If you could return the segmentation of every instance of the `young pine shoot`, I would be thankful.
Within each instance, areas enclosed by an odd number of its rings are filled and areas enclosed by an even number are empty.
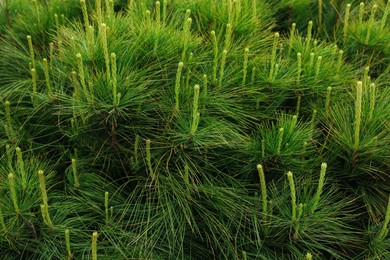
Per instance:
[[[48,95],[51,96],[52,94],[52,89],[50,81],[49,68],[48,61],[45,57],[43,60],[44,73],[45,77],[46,85],[48,91]]]
[[[98,234],[95,230],[95,232],[93,232],[92,237],[92,260],[97,260],[97,240]]]
[[[18,147],[16,147],[17,161],[18,166],[20,174],[21,174],[22,186],[22,187],[25,192],[27,188],[27,184],[25,168],[21,149]]]
[[[300,52],[298,52],[297,55],[297,63],[298,67],[297,74],[297,83],[298,87],[300,85],[300,81],[302,69],[302,56]]]
[[[263,215],[266,216],[267,212],[267,193],[266,186],[265,177],[262,165],[260,164],[257,165],[257,169],[259,176],[260,184],[262,200],[262,207]]]
[[[70,243],[70,233],[69,229],[66,229],[65,232],[65,238],[66,248],[68,256],[68,258],[67,256],[68,260],[74,259],[73,258],[73,256],[71,252]]]
[[[362,82],[360,81],[358,81],[356,91],[355,110],[355,125],[354,144],[354,148],[355,152],[357,150],[359,146],[360,134],[361,116],[362,112]]]
[[[34,52],[32,41],[32,37],[29,35],[27,35],[27,38],[29,49],[30,58],[32,63],[32,69],[36,69],[35,61]]]
[[[200,91],[200,87],[199,85],[195,85],[194,88],[194,98],[193,103],[192,120],[190,136],[194,136],[198,126],[200,118],[200,114],[198,110],[199,95]]]
[[[227,55],[228,52],[225,48],[225,50],[223,50],[221,62],[220,72],[219,79],[219,83],[218,85],[221,89],[223,80],[225,68]]]
[[[277,151],[277,155],[280,155],[282,144],[283,140],[284,128],[280,128],[278,134],[278,142]]]
[[[183,62],[179,62],[176,75],[175,90],[175,109],[178,113],[180,109],[180,103],[179,99],[180,91],[181,77],[182,71],[184,64]]]
[[[116,106],[118,105],[117,94],[117,74],[116,59],[116,55],[115,53],[111,53],[111,65],[112,73],[111,71],[112,81],[112,89],[113,101],[113,105]]]
[[[40,170],[38,172],[40,191],[41,189],[41,196],[43,203],[45,219],[47,222],[49,227],[53,228],[53,224],[50,217],[48,207],[49,209],[48,202],[47,191],[45,181],[44,171]]]
[[[79,179],[77,171],[77,163],[76,159],[73,158],[72,161],[72,170],[74,181],[74,186],[77,190],[80,186]]]
[[[107,32],[107,25],[104,23],[103,22],[100,26],[100,32],[102,45],[103,49],[103,53],[105,62],[107,78],[110,79],[110,64],[108,51]]]
[[[344,17],[344,21],[343,38],[343,43],[345,44],[347,37],[349,22],[349,16],[350,12],[351,4],[347,4],[346,8],[346,12]]]
[[[291,195],[292,209],[292,220],[293,222],[297,220],[297,215],[296,210],[297,206],[296,201],[296,194],[295,185],[292,172],[290,170],[287,174],[289,184],[290,188]]]
[[[318,78],[319,73],[320,71],[322,59],[322,56],[319,56],[317,59],[316,67],[315,76],[315,80],[319,79]]]
[[[274,35],[274,39],[273,44],[271,56],[271,62],[269,75],[269,79],[270,81],[273,77],[275,64],[276,60],[276,56],[277,48],[279,38],[279,34],[277,31]]]
[[[9,188],[11,199],[13,203],[15,211],[15,213],[19,214],[18,200],[17,198],[16,187],[14,174],[10,173],[8,176],[9,186]]]
[[[211,31],[211,35],[213,42],[214,51],[213,62],[213,82],[216,83],[217,81],[217,76],[218,58],[218,50],[219,52],[217,38],[215,32],[216,31]]]
[[[321,166],[320,176],[318,185],[316,193],[314,198],[314,202],[311,211],[311,213],[314,213],[317,208],[323,188],[324,184],[325,177],[326,173],[327,165],[326,163],[322,163]]]
[[[109,222],[109,209],[108,205],[109,199],[109,192],[106,191],[105,194],[105,198],[104,202],[105,208],[105,220],[106,226]]]

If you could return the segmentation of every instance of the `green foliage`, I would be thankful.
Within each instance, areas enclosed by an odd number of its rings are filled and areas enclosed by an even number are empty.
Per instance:
[[[45,1],[4,0],[0,4],[0,175],[0,250],[6,259],[304,259],[389,259],[390,173],[389,5],[389,1],[306,1],[209,0]]]

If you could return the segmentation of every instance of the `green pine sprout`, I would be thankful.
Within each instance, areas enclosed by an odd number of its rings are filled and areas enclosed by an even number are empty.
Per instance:
[[[264,216],[268,215],[267,214],[267,194],[265,178],[263,168],[261,164],[258,164],[257,167],[258,172],[260,181],[260,185],[262,198],[262,211]]]
[[[97,240],[98,234],[95,230],[95,232],[93,232],[92,237],[92,260],[97,260]]]
[[[292,172],[289,171],[287,174],[289,184],[290,188],[291,196],[291,202],[292,212],[291,219],[294,223],[297,219],[297,215],[296,211],[297,207],[296,200],[296,193],[294,181]]]
[[[343,39],[343,43],[345,44],[347,36],[348,31],[349,19],[351,4],[347,4],[346,9],[345,15],[344,18],[344,24]]]
[[[311,210],[311,213],[315,213],[314,212],[317,208],[318,202],[319,204],[320,197],[322,193],[325,177],[327,166],[326,162],[321,164],[321,169],[319,181],[316,193],[314,199],[314,203]]]
[[[65,232],[65,238],[66,248],[68,256],[68,260],[72,259],[73,258],[70,245],[70,233],[69,229],[66,229]]]
[[[11,199],[12,200],[15,212],[17,215],[19,212],[18,200],[17,196],[15,180],[14,174],[10,173],[8,176],[9,188]]]
[[[27,188],[27,183],[25,167],[24,163],[21,149],[18,147],[16,147],[17,161],[18,166],[20,174],[21,174],[22,187],[25,192]]]

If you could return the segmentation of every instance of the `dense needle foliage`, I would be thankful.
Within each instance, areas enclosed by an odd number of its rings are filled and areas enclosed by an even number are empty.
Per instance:
[[[0,5],[0,246],[1,259],[341,259],[390,259],[390,251],[390,58],[389,0],[356,1],[287,0],[277,1],[243,0],[66,0],[1,0]]]

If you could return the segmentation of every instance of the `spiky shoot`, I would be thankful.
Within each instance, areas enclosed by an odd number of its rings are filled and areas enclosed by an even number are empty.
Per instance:
[[[45,58],[44,57],[43,62],[44,73],[45,77],[46,85],[48,92],[49,95],[52,95],[52,91],[50,79],[49,70],[48,60]]]
[[[84,68],[82,59],[82,55],[80,53],[76,54],[76,55],[78,67],[78,72],[80,80],[80,82],[83,88],[84,95],[87,97],[88,97],[88,92],[86,83],[85,79]]]
[[[41,189],[41,197],[42,199],[45,212],[45,217],[49,227],[53,227],[53,225],[50,217],[48,207],[49,209],[48,202],[47,191],[45,181],[44,171],[40,170],[38,172],[40,191]]]
[[[97,19],[98,24],[101,24],[103,20],[102,13],[102,5],[101,0],[96,0],[95,6]]]
[[[359,12],[358,16],[359,26],[362,24],[363,20],[364,10],[365,6],[364,2],[361,2],[359,6]]]
[[[162,23],[164,27],[166,24],[167,16],[167,12],[168,0],[164,0],[163,2],[162,17]]]
[[[347,37],[349,23],[349,19],[351,4],[347,4],[346,9],[345,15],[344,17],[344,21],[343,38],[343,43],[345,44]]]
[[[104,23],[103,22],[100,26],[100,32],[102,45],[103,49],[103,53],[105,62],[107,78],[110,79],[110,65],[108,48],[107,35],[107,25]]]
[[[83,15],[85,31],[86,31],[86,36],[88,48],[90,50],[92,47],[92,42],[91,35],[92,35],[89,21],[88,14],[88,13],[85,0],[80,0],[81,7]]]
[[[80,0],[81,7],[83,15],[84,23],[85,30],[87,31],[90,24],[89,25],[89,21],[87,9],[85,0]]]
[[[117,98],[117,78],[116,73],[117,75],[116,59],[116,55],[115,53],[111,53],[111,66],[112,72],[111,70],[112,80],[112,88],[113,102],[114,106],[118,105]]]
[[[251,77],[251,84],[253,87],[256,77],[256,67],[254,67],[252,68]]]
[[[72,255],[70,245],[70,233],[69,229],[66,229],[65,232],[65,238],[66,248],[68,256],[68,260],[72,259]]]
[[[32,68],[31,71],[32,83],[33,89],[32,100],[36,100],[35,99],[37,95],[37,78],[36,69]]]
[[[188,48],[190,36],[191,33],[190,33],[192,22],[192,18],[188,18],[185,22],[184,24],[183,33],[183,46],[182,59],[184,62]]]
[[[312,51],[310,54],[309,67],[309,71],[312,71],[312,69],[314,65],[314,54]]]
[[[109,222],[109,208],[108,204],[109,200],[109,192],[106,191],[105,194],[104,207],[105,205],[105,220],[106,226]]]
[[[292,209],[292,220],[293,222],[296,221],[297,218],[296,211],[297,206],[296,201],[296,192],[295,185],[292,172],[290,170],[287,174],[289,184],[290,188],[291,195]]]
[[[155,3],[155,7],[156,19],[158,26],[160,26],[161,19],[160,14],[161,5],[160,1],[156,1]]]
[[[49,224],[46,217],[46,212],[45,205],[41,204],[40,207],[41,212],[41,216],[43,221],[46,226],[49,226]]]
[[[16,187],[14,174],[10,173],[8,176],[9,186],[9,188],[11,199],[13,203],[15,211],[15,213],[19,214],[18,200],[17,198]]]
[[[80,187],[79,178],[77,170],[77,160],[73,158],[72,161],[72,170],[74,181],[74,186],[77,190]]]
[[[252,0],[252,18],[255,23],[257,19],[257,7],[256,9],[257,5],[257,0]]]
[[[355,125],[354,144],[354,150],[357,150],[359,146],[360,134],[361,117],[362,111],[362,82],[360,81],[358,81],[356,91],[355,110]]]
[[[300,80],[302,69],[302,55],[299,51],[297,54],[297,67],[298,65],[297,74],[297,84],[299,87],[300,81]]]
[[[226,62],[227,55],[228,51],[226,49],[225,50],[224,49],[222,53],[221,66],[220,68],[219,83],[218,85],[221,89],[223,80],[224,74],[224,73]]]
[[[27,35],[27,38],[29,50],[30,57],[32,64],[32,68],[35,69],[36,69],[35,60],[34,47],[33,49],[32,37],[29,35]]]
[[[315,80],[319,79],[318,78],[319,73],[321,68],[322,56],[319,56],[317,59],[316,67],[315,76]]]
[[[280,155],[281,151],[282,144],[283,140],[284,128],[280,128],[278,134],[278,140],[277,151],[277,155]]]
[[[306,41],[307,41],[306,50],[307,51],[310,46],[310,43],[312,38],[312,34],[313,22],[311,21],[309,21],[308,26],[307,32],[307,36]]]
[[[274,39],[273,44],[271,56],[271,62],[269,75],[269,79],[270,81],[273,77],[276,58],[277,47],[279,39],[279,34],[277,31],[274,35]]]
[[[195,133],[197,129],[199,123],[200,115],[198,109],[199,95],[200,91],[200,87],[199,85],[195,85],[194,88],[194,93],[193,106],[192,117],[193,115],[191,129],[190,135],[193,136]]]
[[[320,176],[318,185],[316,193],[314,199],[313,205],[311,211],[311,213],[314,213],[317,208],[323,188],[324,184],[325,178],[326,173],[327,165],[326,163],[322,163],[321,166]]]
[[[294,41],[294,36],[296,28],[296,23],[293,23],[290,31],[289,42],[289,46],[288,55],[290,55],[292,49],[293,39]]]
[[[217,38],[215,32],[216,31],[211,31],[211,34],[210,32],[213,42],[214,51],[213,64],[213,81],[215,84],[217,80],[217,76],[218,58],[218,45]]]
[[[323,2],[322,0],[318,0],[318,28],[320,31],[322,27],[323,15]]]
[[[206,74],[204,74],[203,77],[203,97],[207,97],[208,91],[208,78]]]
[[[95,232],[93,232],[92,237],[92,260],[97,260],[97,240],[98,234],[95,230]]]
[[[59,20],[58,15],[56,12],[54,15],[55,25],[55,27],[58,31],[59,25]]]
[[[267,191],[266,186],[265,177],[262,165],[260,164],[257,165],[257,169],[259,176],[260,184],[262,199],[262,207],[263,215],[266,216],[267,212]]]
[[[224,50],[229,50],[231,43],[232,31],[232,27],[230,23],[227,23],[226,26],[225,40],[224,45]]]
[[[305,259],[306,260],[312,260],[313,258],[312,259],[312,254],[311,253],[307,253]]]
[[[26,176],[25,168],[21,149],[18,147],[16,147],[17,160],[18,168],[19,166],[19,171],[21,175],[22,185],[23,190],[25,191],[27,187],[27,183]]]
[[[180,103],[179,99],[180,91],[181,77],[182,71],[184,64],[183,62],[179,62],[176,75],[175,90],[175,110],[178,112],[180,109]]]

